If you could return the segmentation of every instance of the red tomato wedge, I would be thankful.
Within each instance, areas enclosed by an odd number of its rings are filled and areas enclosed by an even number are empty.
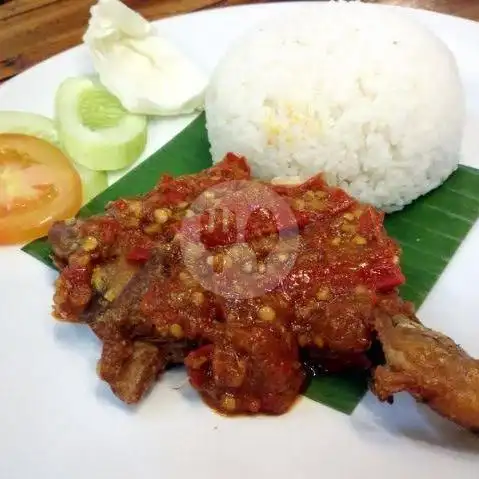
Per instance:
[[[54,221],[67,219],[74,216],[82,206],[82,190],[80,177],[67,157],[58,149],[46,141],[30,136],[18,134],[0,134],[0,244],[11,244],[28,241],[45,235]]]

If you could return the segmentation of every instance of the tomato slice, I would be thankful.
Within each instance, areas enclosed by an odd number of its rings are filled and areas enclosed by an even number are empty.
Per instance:
[[[81,207],[82,197],[81,180],[73,165],[61,151],[46,141],[30,136],[18,134],[0,134],[0,244],[10,244],[24,242],[44,236],[54,221],[67,219],[73,217]]]

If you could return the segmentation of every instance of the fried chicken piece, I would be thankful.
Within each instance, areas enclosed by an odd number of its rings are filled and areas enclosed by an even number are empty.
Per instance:
[[[149,343],[143,341],[113,340],[115,341],[104,341],[101,358],[98,363],[97,369],[99,377],[109,384],[112,391],[119,399],[128,404],[138,403],[150,390],[160,375],[168,365],[182,364],[185,357],[191,349],[191,345],[184,342],[164,344]]]
[[[198,175],[173,179],[163,179],[153,191],[142,198],[114,201],[104,215],[54,227],[50,235],[58,263],[62,268],[55,295],[55,313],[62,319],[86,322],[105,344],[98,372],[119,398],[129,403],[138,402],[169,362],[185,360],[192,384],[212,407],[228,413],[264,413],[279,414],[286,411],[298,395],[305,376],[298,356],[301,347],[320,354],[309,355],[324,367],[366,367],[365,353],[373,342],[370,320],[378,294],[393,289],[404,281],[398,262],[399,247],[385,234],[380,213],[355,201],[340,189],[328,187],[320,175],[297,187],[273,187],[266,191],[263,183],[250,181],[243,187],[240,182],[227,182],[250,174],[243,160],[230,156],[224,163]],[[197,196],[211,186],[217,187],[197,203]],[[192,201],[192,210],[185,214]]]
[[[167,365],[171,364],[182,363],[185,356],[202,340],[215,318],[215,307],[211,300],[211,294],[201,290],[184,268],[181,262],[172,260],[180,253],[172,244],[155,250],[146,264],[132,279],[111,303],[105,303],[101,296],[83,315],[86,322],[100,339],[104,342],[104,346],[99,370],[100,377],[108,383],[115,395],[126,402],[134,403],[140,400]],[[154,350],[145,348],[148,344],[154,347]],[[141,354],[137,351],[141,344]],[[132,382],[129,387],[128,380]]]
[[[97,368],[99,376],[108,383],[116,396],[127,404],[132,404],[136,403],[146,394],[156,381],[158,374],[166,367],[166,359],[160,352],[159,348],[152,344],[138,341],[134,342],[124,340],[120,341],[104,341],[102,355]]]
[[[270,209],[275,209],[281,224],[279,229],[299,226],[300,230],[309,224],[333,217],[354,208],[358,204],[342,190],[329,187],[319,175],[299,186],[273,186],[250,180],[250,170],[244,159],[229,153],[224,160],[211,168],[197,174],[174,178],[163,176],[154,190],[142,197],[115,200],[108,205],[104,214],[89,218],[56,223],[50,230],[49,237],[54,254],[54,261],[61,271],[56,286],[56,294],[54,300],[54,316],[62,320],[76,322],[81,321],[81,316],[96,296],[108,293],[111,298],[122,288],[113,287],[105,291],[100,291],[92,286],[92,277],[95,271],[104,276],[102,269],[105,263],[123,265],[129,262],[138,269],[145,263],[156,244],[170,242],[181,229],[188,230],[188,221],[196,232],[201,227],[199,239],[208,247],[234,244],[237,240],[237,224],[244,228],[244,239],[249,242],[277,231],[276,221]],[[215,209],[220,220],[220,227],[209,231],[211,211]],[[235,212],[225,231],[224,214],[228,209]],[[195,214],[197,208],[198,217],[184,222],[186,212]],[[363,220],[359,217],[359,231]],[[208,195],[200,196],[208,189]],[[187,210],[193,203],[193,211]]]
[[[82,314],[90,305],[90,301],[103,292],[96,291],[92,282],[94,271],[102,268],[106,262],[110,264],[119,258],[123,260],[121,264],[129,262],[138,269],[147,261],[156,244],[167,243],[172,240],[191,203],[205,190],[225,182],[236,180],[249,180],[251,170],[244,159],[229,153],[223,161],[214,166],[195,175],[187,175],[176,178],[164,175],[154,189],[143,197],[116,200],[108,205],[104,214],[85,219],[60,222],[54,224],[49,233],[49,238],[54,254],[54,261],[61,271],[56,284],[56,293],[54,299],[54,317],[66,321],[79,322]],[[114,285],[109,291],[111,298],[122,289]]]
[[[292,329],[297,335],[300,346],[318,348],[334,354],[348,355],[362,353],[370,348],[373,337],[369,323],[379,293],[383,290],[390,290],[401,284],[404,279],[397,261],[399,253],[397,245],[386,235],[381,222],[374,224],[374,232],[366,240],[366,231],[361,237],[365,241],[358,241],[356,234],[361,227],[361,221],[365,215],[369,218],[369,210],[361,211],[356,210],[354,219],[347,213],[327,224],[319,222],[306,227],[301,237],[301,244],[294,266],[281,284],[280,291],[287,297],[295,312]]]
[[[148,290],[154,280],[165,276],[165,251],[161,249],[155,249],[147,263],[126,285],[111,302],[101,303],[104,307],[93,307],[93,311],[88,310],[84,316],[88,324],[100,340],[106,341],[141,338],[154,336],[153,325],[142,319],[139,313],[141,298]],[[102,302],[101,296],[97,301]]]
[[[425,403],[439,414],[468,429],[479,430],[479,361],[470,356],[447,336],[427,328],[413,315],[400,312],[393,315],[382,307],[375,311],[374,326],[383,349],[387,364],[376,368],[373,379],[373,391],[381,401],[391,401],[393,394],[403,391],[410,393],[417,401]]]
[[[228,398],[230,412],[261,412],[277,413],[285,411],[297,395],[302,382],[299,378],[298,346],[321,350],[321,366],[331,369],[333,361],[343,368],[355,366],[363,368],[365,363],[364,352],[370,347],[372,339],[369,322],[376,299],[377,282],[391,284],[390,274],[397,281],[401,280],[400,270],[396,263],[397,247],[380,232],[366,244],[345,243],[354,234],[342,236],[343,248],[331,243],[331,238],[337,238],[340,222],[316,222],[306,227],[299,238],[287,236],[281,240],[275,235],[253,239],[249,242],[223,246],[223,236],[218,247],[209,249],[177,240],[154,250],[149,260],[105,310],[98,309],[96,314],[90,315],[88,322],[96,334],[104,341],[144,341],[173,344],[184,339],[201,343],[212,343],[214,351],[211,368],[203,374],[216,374],[220,358],[243,357],[246,365],[271,378],[262,386],[254,375],[247,374],[237,389],[226,388],[221,380],[196,382],[197,371],[190,367],[192,382],[215,407],[225,410],[222,404],[224,397]],[[280,355],[284,344],[294,343],[283,360],[285,377],[291,377],[291,388],[282,387],[275,372],[279,367],[269,358]],[[249,330],[250,343],[260,338],[265,349],[270,348],[270,353],[253,357],[256,353],[252,350],[237,351],[237,337],[246,338]],[[201,280],[210,281],[214,276],[217,283],[214,292],[207,290]],[[223,372],[233,375],[235,370],[232,362]],[[350,273],[358,262],[363,266],[355,274]],[[245,293],[253,286],[258,295],[251,296]],[[246,267],[252,255],[254,260],[250,269]],[[192,256],[183,256],[193,246]],[[348,216],[347,226],[354,223]],[[110,376],[102,375],[108,381],[112,381]],[[269,285],[271,279],[280,281]]]
[[[113,301],[105,308],[96,308],[93,312],[88,311],[88,324],[101,340],[109,340],[115,338],[126,338],[139,339],[157,342],[174,342],[185,339],[192,341],[199,340],[206,335],[216,317],[216,307],[212,293],[204,289],[193,277],[183,263],[181,252],[178,243],[174,242],[168,245],[155,249],[144,267],[140,269]]]

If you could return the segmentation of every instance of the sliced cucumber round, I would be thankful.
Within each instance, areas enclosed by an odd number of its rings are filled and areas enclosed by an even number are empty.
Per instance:
[[[139,158],[145,147],[147,136],[147,121],[146,117],[128,113],[122,106],[117,98],[109,93],[98,81],[87,77],[77,77],[68,79],[61,84],[56,96],[56,119],[62,143],[66,151],[74,161],[90,169],[108,171],[122,169],[130,165]]]
[[[76,169],[80,176],[82,183],[83,200],[83,204],[85,204],[105,190],[108,186],[108,176],[106,172],[102,171],[94,171],[87,168],[75,162],[73,162]]]
[[[29,135],[45,140],[58,147],[60,146],[59,134],[52,120],[42,115],[19,111],[0,111],[0,133],[15,133]]]
[[[0,111],[0,133],[15,133],[33,136],[49,142],[58,148],[63,149],[60,140],[58,131],[53,121],[45,116],[26,112],[14,111]],[[108,185],[108,181],[107,174],[102,171],[92,171],[72,161],[82,181],[83,193],[83,205],[106,189]]]

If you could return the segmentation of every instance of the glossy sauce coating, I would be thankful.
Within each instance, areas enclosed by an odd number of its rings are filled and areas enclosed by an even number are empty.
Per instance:
[[[383,229],[383,215],[372,208],[358,203],[340,189],[328,187],[320,175],[299,186],[272,186],[249,179],[249,169],[244,160],[230,155],[222,163],[202,173],[176,179],[164,177],[153,191],[144,197],[114,201],[104,215],[53,229],[50,235],[61,271],[55,298],[55,314],[62,319],[79,322],[98,300],[104,311],[93,316],[89,324],[105,345],[99,372],[116,394],[128,403],[139,400],[168,362],[169,346],[182,353],[191,383],[211,407],[228,414],[259,413],[281,414],[291,406],[303,386],[305,374],[300,358],[304,350],[323,368],[369,367],[365,355],[374,339],[369,320],[380,296],[391,291],[404,282],[398,263],[399,249]],[[137,389],[128,385],[123,378],[143,378]],[[151,366],[157,356],[158,369]]]

